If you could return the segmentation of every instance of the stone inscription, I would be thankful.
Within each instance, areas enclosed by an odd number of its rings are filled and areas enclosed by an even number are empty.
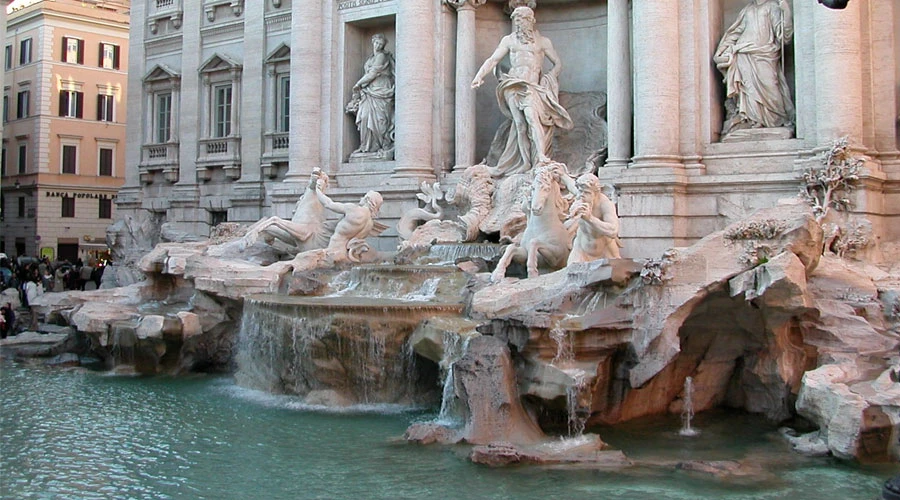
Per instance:
[[[338,6],[338,10],[342,10],[375,4],[385,2],[390,0],[345,0],[347,1],[340,2]]]

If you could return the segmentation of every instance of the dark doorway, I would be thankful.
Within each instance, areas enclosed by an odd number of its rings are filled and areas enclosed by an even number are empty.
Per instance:
[[[76,243],[58,243],[57,250],[58,260],[66,260],[74,264],[78,258],[78,253],[79,245]]]

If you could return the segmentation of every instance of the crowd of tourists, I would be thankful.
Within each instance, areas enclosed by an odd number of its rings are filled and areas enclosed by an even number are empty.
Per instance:
[[[24,330],[37,331],[39,316],[30,304],[44,293],[74,290],[84,290],[92,285],[99,289],[105,266],[100,262],[90,261],[86,263],[79,258],[74,264],[66,260],[51,262],[49,258],[38,258],[23,256],[12,259],[0,254],[0,290],[16,289],[21,306],[18,310],[20,320],[17,321],[16,308],[10,301],[3,304],[0,316],[0,339]]]

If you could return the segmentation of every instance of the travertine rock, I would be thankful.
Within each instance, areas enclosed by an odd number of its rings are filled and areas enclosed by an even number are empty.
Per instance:
[[[543,433],[522,407],[516,385],[515,373],[509,351],[505,343],[491,337],[475,337],[469,344],[466,354],[454,365],[455,385],[456,395],[464,402],[465,424],[463,439],[472,444],[486,444],[498,441],[520,444],[534,443],[543,440]]]

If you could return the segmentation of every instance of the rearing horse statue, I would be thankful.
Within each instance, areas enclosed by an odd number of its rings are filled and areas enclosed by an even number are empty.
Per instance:
[[[528,279],[539,276],[539,266],[556,270],[566,267],[567,258],[571,248],[572,235],[564,225],[564,217],[568,208],[568,201],[561,195],[560,184],[560,175],[567,175],[564,164],[546,161],[535,168],[531,189],[530,202],[526,208],[527,216],[526,228],[519,238],[507,247],[491,277],[492,282],[498,282],[504,277],[508,266],[513,260],[526,263]]]

